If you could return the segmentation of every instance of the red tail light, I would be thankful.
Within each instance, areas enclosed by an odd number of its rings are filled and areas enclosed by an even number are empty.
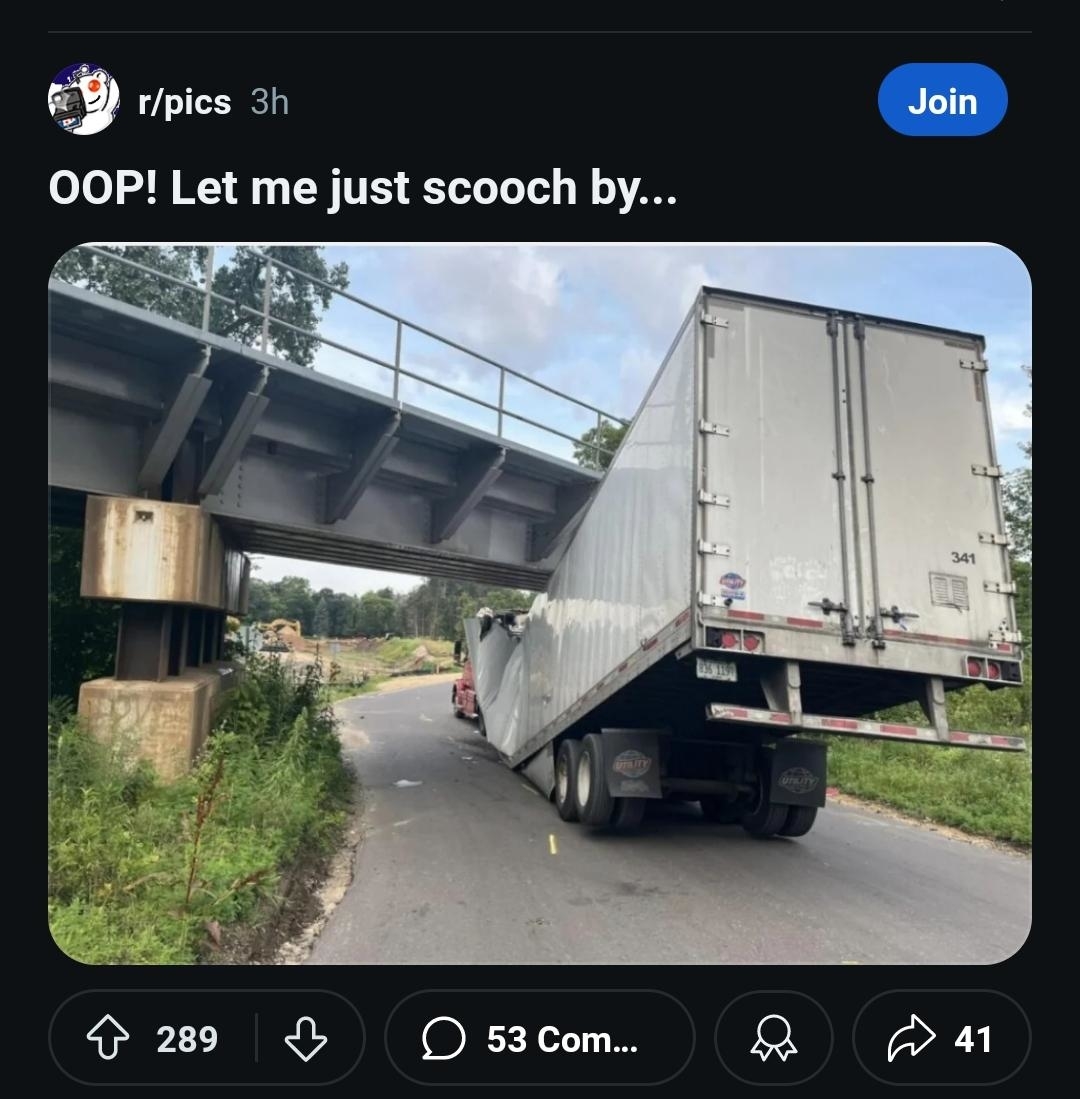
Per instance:
[[[968,658],[966,664],[968,675],[974,677],[982,677],[984,673],[982,662],[974,658]]]
[[[735,649],[739,647],[739,640],[738,635],[733,632],[726,631],[721,634],[721,647],[725,649]]]
[[[759,634],[746,632],[743,637],[743,647],[745,651],[754,652],[762,647],[763,640],[763,636]]]
[[[989,661],[987,669],[988,678],[992,680],[1001,680],[1001,668],[999,664]]]

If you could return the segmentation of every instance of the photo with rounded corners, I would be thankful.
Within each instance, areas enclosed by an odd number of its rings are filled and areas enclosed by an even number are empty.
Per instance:
[[[49,928],[60,951],[83,964],[997,964],[1020,950],[1031,928],[1031,282],[1021,259],[999,244],[326,245],[85,243],[60,256],[49,279]]]

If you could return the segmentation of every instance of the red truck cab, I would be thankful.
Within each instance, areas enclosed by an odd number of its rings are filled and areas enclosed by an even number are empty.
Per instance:
[[[479,718],[479,710],[477,701],[471,660],[466,660],[463,668],[462,675],[452,684],[452,706],[455,718]]]

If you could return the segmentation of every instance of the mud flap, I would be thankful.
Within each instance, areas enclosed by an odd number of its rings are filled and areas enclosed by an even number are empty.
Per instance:
[[[774,747],[761,749],[760,763],[770,791],[770,800],[773,804],[824,807],[826,800],[827,770],[827,745],[810,741],[796,740],[781,740]]]
[[[604,755],[604,769],[610,796],[618,798],[646,798],[659,799],[663,797],[660,781],[660,739],[666,730],[614,729],[603,728],[601,732]]]

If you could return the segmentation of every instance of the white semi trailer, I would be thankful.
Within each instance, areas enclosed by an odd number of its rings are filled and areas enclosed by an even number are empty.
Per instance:
[[[570,529],[548,588],[525,616],[473,618],[466,623],[482,729],[508,765],[520,769],[555,803],[562,818],[596,826],[632,827],[641,820],[647,800],[674,794],[698,800],[709,818],[739,822],[754,835],[805,835],[826,797],[826,746],[812,734],[826,733],[979,749],[1023,751],[1023,739],[949,728],[945,693],[977,682],[996,689],[1021,684],[1022,667],[981,336],[711,288],[701,289],[603,480]],[[912,726],[866,719],[865,715],[912,700],[921,704],[926,723]]]

